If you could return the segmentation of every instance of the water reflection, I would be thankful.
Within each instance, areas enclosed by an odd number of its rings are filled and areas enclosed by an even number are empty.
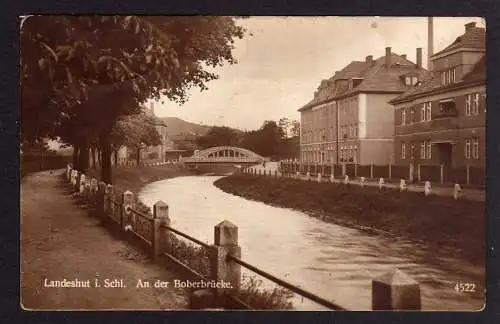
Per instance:
[[[239,226],[239,238],[243,259],[263,269],[352,310],[371,310],[371,279],[396,267],[406,272],[421,284],[423,310],[480,310],[483,304],[482,287],[474,296],[454,291],[454,285],[459,282],[473,282],[480,286],[484,276],[484,269],[454,258],[452,254],[434,250],[421,243],[410,242],[406,240],[370,235],[363,231],[327,223],[297,211],[274,207],[225,193],[214,186],[213,182],[220,177],[205,176],[170,179],[153,183],[145,187],[139,197],[150,207],[159,199],[168,203],[173,226],[209,243],[213,243],[213,226],[225,219]],[[294,305],[299,309],[323,309],[297,296]]]

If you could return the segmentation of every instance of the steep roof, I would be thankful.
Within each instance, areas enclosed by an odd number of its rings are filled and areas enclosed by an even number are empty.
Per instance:
[[[406,91],[409,87],[403,84],[401,77],[408,74],[418,75],[421,78],[429,76],[429,72],[422,68],[418,68],[414,63],[399,55],[391,52],[391,64],[390,68],[386,68],[384,55],[375,60],[371,61],[353,61],[341,70],[337,72],[329,79],[323,81],[319,88],[328,87],[328,95],[326,99],[314,98],[298,110],[301,111],[309,109],[318,104],[360,92],[393,92],[397,93]],[[348,80],[354,78],[361,78],[363,82],[349,90],[347,82],[334,84],[339,80]]]
[[[449,89],[450,91],[458,87],[461,87],[478,83],[479,82],[485,82],[485,75],[486,71],[485,62],[485,57],[483,56],[474,66],[472,70],[468,73],[460,80],[454,84],[445,86],[441,84],[441,80],[439,74],[434,74],[419,85],[414,87],[397,97],[391,100],[390,103],[394,104],[400,102],[411,100],[411,98],[420,97],[438,90],[443,89]]]
[[[442,50],[432,55],[431,58],[447,52],[450,52],[456,49],[462,48],[466,48],[485,49],[486,46],[485,41],[486,32],[485,28],[477,27],[470,27],[465,33],[456,38],[454,42]]]

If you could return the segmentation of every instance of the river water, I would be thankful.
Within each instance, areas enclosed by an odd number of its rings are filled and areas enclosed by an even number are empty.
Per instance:
[[[395,268],[402,270],[420,283],[423,310],[456,310],[469,311],[480,310],[483,306],[483,287],[484,269],[453,257],[453,253],[428,247],[423,244],[369,234],[363,231],[325,222],[294,210],[270,206],[226,193],[215,187],[212,183],[220,177],[214,176],[188,176],[159,181],[148,185],[140,192],[140,199],[150,207],[159,199],[168,203],[172,226],[208,243],[213,244],[214,226],[226,219],[239,227],[239,244],[242,249],[242,259],[276,276],[286,280],[350,310],[371,310],[371,280]],[[296,295],[293,306],[300,310],[320,310],[324,308]],[[456,283],[475,283],[475,293],[456,292],[454,288]]]

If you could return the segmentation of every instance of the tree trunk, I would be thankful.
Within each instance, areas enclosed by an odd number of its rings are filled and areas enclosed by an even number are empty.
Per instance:
[[[96,164],[95,153],[96,150],[94,146],[90,146],[89,151],[89,152],[91,156],[91,166],[94,170],[96,168]]]
[[[100,136],[101,156],[101,180],[108,184],[112,184],[112,175],[111,158],[112,150],[108,134],[104,134]]]
[[[78,163],[79,149],[77,143],[74,143],[73,146],[73,155],[72,159],[73,163],[73,169],[77,169],[78,171]]]
[[[141,150],[139,146],[137,149],[136,163],[138,167],[140,164],[140,156]]]
[[[114,165],[117,166],[118,166],[118,151],[116,148],[114,151]]]
[[[80,140],[79,147],[79,171],[85,174],[88,169],[89,163],[89,147],[87,139],[84,135]]]

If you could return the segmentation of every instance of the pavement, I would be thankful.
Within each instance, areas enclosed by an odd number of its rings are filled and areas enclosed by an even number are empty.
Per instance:
[[[460,199],[465,199],[479,201],[485,201],[485,190],[470,188],[462,188],[460,194]],[[436,185],[431,183],[431,194],[442,196],[448,196],[452,197],[454,194],[454,184],[440,184]],[[266,162],[265,166],[261,164],[250,167],[248,168],[260,172],[268,174],[270,170],[273,176],[279,169],[279,162]],[[407,190],[415,192],[424,192],[425,188],[423,184],[407,184]],[[374,179],[366,179],[363,185],[365,186],[378,187],[378,180]],[[400,189],[400,183],[389,182],[386,180],[384,186],[389,188]],[[349,183],[353,185],[361,185],[360,178],[349,179]],[[298,178],[294,174],[292,178],[300,179],[306,181],[307,177],[303,174]],[[322,177],[322,182],[330,182],[330,176]],[[335,178],[334,183],[344,183],[344,179]],[[317,181],[317,177],[311,176],[310,181]],[[283,176],[279,171],[277,176]]]
[[[88,216],[88,211],[77,205],[61,178],[62,171],[46,171],[27,176],[21,183],[21,261],[21,307],[30,310],[146,310],[187,309],[186,290],[178,288],[137,288],[137,280],[149,281],[153,285],[156,280],[171,282],[178,277],[169,269],[155,264],[141,252],[126,242],[117,239],[95,218]],[[50,287],[51,283],[65,280],[71,281],[76,279],[82,282],[90,281],[90,287],[73,287],[75,288]],[[124,287],[113,287],[113,283],[123,282]],[[100,287],[95,286],[95,279],[100,283]]]

